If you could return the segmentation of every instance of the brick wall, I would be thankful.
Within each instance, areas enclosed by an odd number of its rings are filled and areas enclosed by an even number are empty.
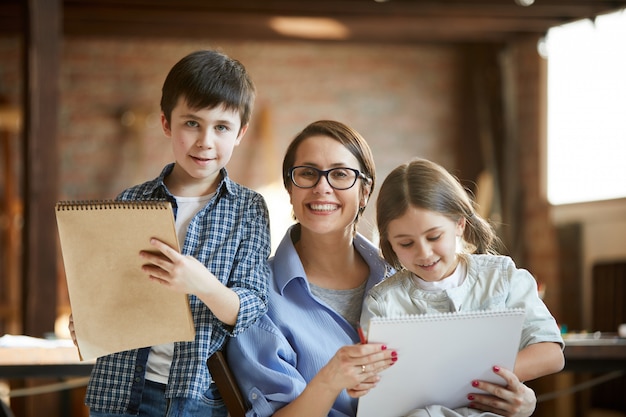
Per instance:
[[[128,186],[154,177],[171,158],[168,141],[162,134],[159,121],[160,88],[168,70],[181,57],[195,49],[218,48],[246,64],[259,90],[251,129],[229,165],[230,176],[257,189],[263,189],[263,184],[254,180],[262,177],[269,181],[279,180],[283,151],[293,136],[309,122],[324,118],[337,119],[354,127],[364,135],[373,149],[377,164],[378,184],[396,166],[414,155],[430,158],[453,170],[458,167],[458,159],[469,155],[457,155],[455,145],[465,140],[461,113],[469,111],[461,96],[462,57],[458,47],[442,45],[430,46],[357,45],[298,43],[286,43],[71,39],[63,40],[60,74],[59,143],[59,199],[89,199],[110,198]],[[517,142],[517,159],[520,169],[523,216],[521,251],[515,260],[547,285],[546,301],[558,319],[559,307],[557,248],[554,228],[549,219],[548,206],[542,194],[542,128],[542,63],[536,54],[536,39],[513,44],[509,49],[516,87],[513,97]],[[19,106],[20,43],[14,39],[0,39],[0,92],[11,104]],[[372,237],[374,206],[370,203],[362,227],[362,232]],[[287,203],[283,195],[269,210],[285,219]]]
[[[550,216],[550,207],[545,195],[545,166],[545,61],[536,54],[537,39],[521,42],[512,49],[518,69],[516,81],[518,95],[515,100],[518,104],[516,117],[521,122],[517,124],[519,131],[518,143],[520,176],[522,186],[523,218],[523,257],[527,268],[531,270],[538,281],[546,285],[545,301],[551,308],[558,321],[560,307],[558,278],[559,274],[557,232]]]
[[[556,228],[550,217],[550,207],[545,197],[544,177],[545,121],[545,62],[536,52],[537,39],[530,39],[511,46],[508,51],[511,59],[514,107],[512,113],[517,155],[516,162],[519,167],[519,177],[521,188],[521,207],[522,218],[519,237],[522,241],[519,252],[515,258],[518,266],[528,269],[546,289],[544,300],[557,320],[561,322],[561,295],[559,277],[559,249]],[[571,415],[572,410],[569,395],[538,404],[534,416],[539,417]],[[557,374],[544,377],[527,384],[539,394],[550,392],[561,389],[568,384],[568,374]]]
[[[60,199],[110,198],[128,186],[154,177],[171,158],[168,141],[162,134],[159,122],[160,88],[168,70],[181,57],[195,49],[218,48],[243,62],[250,72],[258,88],[258,96],[251,128],[228,168],[231,176],[258,189],[261,185],[252,181],[245,171],[251,167],[268,174],[267,179],[279,178],[283,152],[291,138],[309,122],[323,118],[337,119],[353,126],[365,136],[374,151],[380,183],[389,171],[413,155],[430,158],[453,170],[458,165],[454,146],[463,136],[459,114],[465,110],[459,92],[462,78],[461,53],[456,46],[345,45],[339,44],[188,41],[81,39],[65,38],[63,42],[59,84],[61,93],[59,116]],[[554,233],[548,217],[548,207],[541,193],[541,120],[537,110],[543,98],[537,86],[541,79],[541,63],[536,53],[535,40],[519,43],[511,48],[519,87],[515,98],[519,132],[519,154],[525,218],[523,256],[517,261],[548,285],[547,301],[557,309],[556,248]],[[3,38],[0,42],[0,93],[19,106],[19,41]],[[369,205],[363,227],[368,234],[373,226],[373,204]],[[258,147],[262,142],[269,151],[259,158]]]
[[[460,114],[468,111],[461,96],[462,56],[458,47],[443,45],[406,46],[293,43],[70,39],[63,41],[59,86],[61,93],[59,116],[60,199],[89,199],[110,198],[128,186],[154,177],[171,158],[168,140],[162,134],[159,119],[160,88],[169,69],[181,57],[195,49],[218,48],[245,64],[259,89],[251,129],[228,166],[232,177],[259,190],[264,185],[254,181],[263,175],[270,182],[279,179],[282,156],[290,139],[309,122],[323,118],[337,119],[353,126],[363,134],[372,147],[377,163],[378,185],[391,169],[413,156],[428,157],[455,171],[459,157],[454,147],[465,138]],[[513,45],[510,49],[518,87],[514,97],[519,143],[519,159],[524,209],[523,250],[515,260],[548,285],[547,301],[558,313],[555,237],[548,216],[548,207],[541,192],[541,162],[542,120],[537,109],[541,109],[541,62],[536,53],[535,39]],[[0,43],[0,94],[19,105],[19,41],[4,38]],[[366,235],[373,236],[373,204],[369,205],[361,229]],[[261,173],[249,176],[247,171]]]
[[[169,68],[186,53],[203,48],[219,48],[245,64],[259,89],[253,121],[249,133],[229,164],[229,173],[237,180],[258,188],[246,171],[252,168],[273,172],[268,177],[279,178],[283,152],[289,142],[307,123],[324,118],[337,119],[353,126],[363,134],[374,150],[380,180],[398,164],[413,156],[433,158],[449,168],[455,168],[454,143],[458,134],[455,116],[458,110],[458,53],[455,47],[367,46],[323,45],[308,43],[235,43],[139,41],[129,42],[67,39],[64,43],[61,74],[60,142],[61,146],[60,189],[62,198],[110,198],[127,186],[156,176],[164,164],[170,160],[169,144],[162,134],[159,122],[160,88]],[[259,141],[268,142],[272,150],[263,161],[257,159]],[[372,229],[373,203],[368,209],[363,226],[365,233]],[[135,124],[127,128],[121,122],[122,115],[130,111],[135,115]]]

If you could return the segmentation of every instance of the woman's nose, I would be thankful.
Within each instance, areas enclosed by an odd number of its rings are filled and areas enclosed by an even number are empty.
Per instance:
[[[317,183],[314,187],[314,190],[325,193],[332,191],[333,189],[330,185],[328,178],[324,175],[320,175],[320,177]]]

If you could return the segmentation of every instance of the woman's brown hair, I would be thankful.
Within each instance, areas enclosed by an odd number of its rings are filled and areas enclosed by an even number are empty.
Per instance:
[[[299,145],[305,140],[314,136],[329,137],[339,142],[355,156],[359,163],[359,170],[365,175],[366,180],[361,181],[361,192],[366,193],[368,196],[374,188],[376,174],[374,160],[370,147],[362,136],[355,130],[341,122],[329,120],[321,120],[312,123],[305,127],[292,141],[288,147],[284,157],[282,168],[283,181],[285,188],[289,191],[293,185],[289,176],[289,171],[293,166]],[[354,221],[354,229],[356,232],[356,225],[366,206],[360,207],[360,209]]]

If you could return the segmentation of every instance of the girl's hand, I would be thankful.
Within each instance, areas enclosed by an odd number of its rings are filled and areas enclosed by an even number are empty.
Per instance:
[[[534,391],[523,384],[514,373],[506,369],[494,366],[493,371],[504,379],[505,385],[504,386],[482,381],[474,381],[473,386],[481,389],[489,393],[472,393],[467,396],[471,402],[470,407],[480,410],[491,412],[507,417],[526,417],[531,416],[535,409],[536,405],[536,397]]]
[[[352,397],[358,398],[364,395],[372,389],[380,379],[378,373],[394,364],[397,359],[397,353],[394,351],[388,351],[385,345],[379,344],[358,344],[341,347],[326,366],[322,368],[316,377],[333,387],[337,394],[345,388],[348,394]]]

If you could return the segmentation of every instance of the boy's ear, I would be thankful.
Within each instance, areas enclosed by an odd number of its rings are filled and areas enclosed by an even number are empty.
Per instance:
[[[250,124],[244,124],[240,129],[235,144],[236,146],[240,144],[244,136],[248,129],[249,125]]]
[[[170,125],[166,118],[164,113],[162,111],[161,113],[161,123],[163,131],[166,137],[171,137],[171,130]]]

